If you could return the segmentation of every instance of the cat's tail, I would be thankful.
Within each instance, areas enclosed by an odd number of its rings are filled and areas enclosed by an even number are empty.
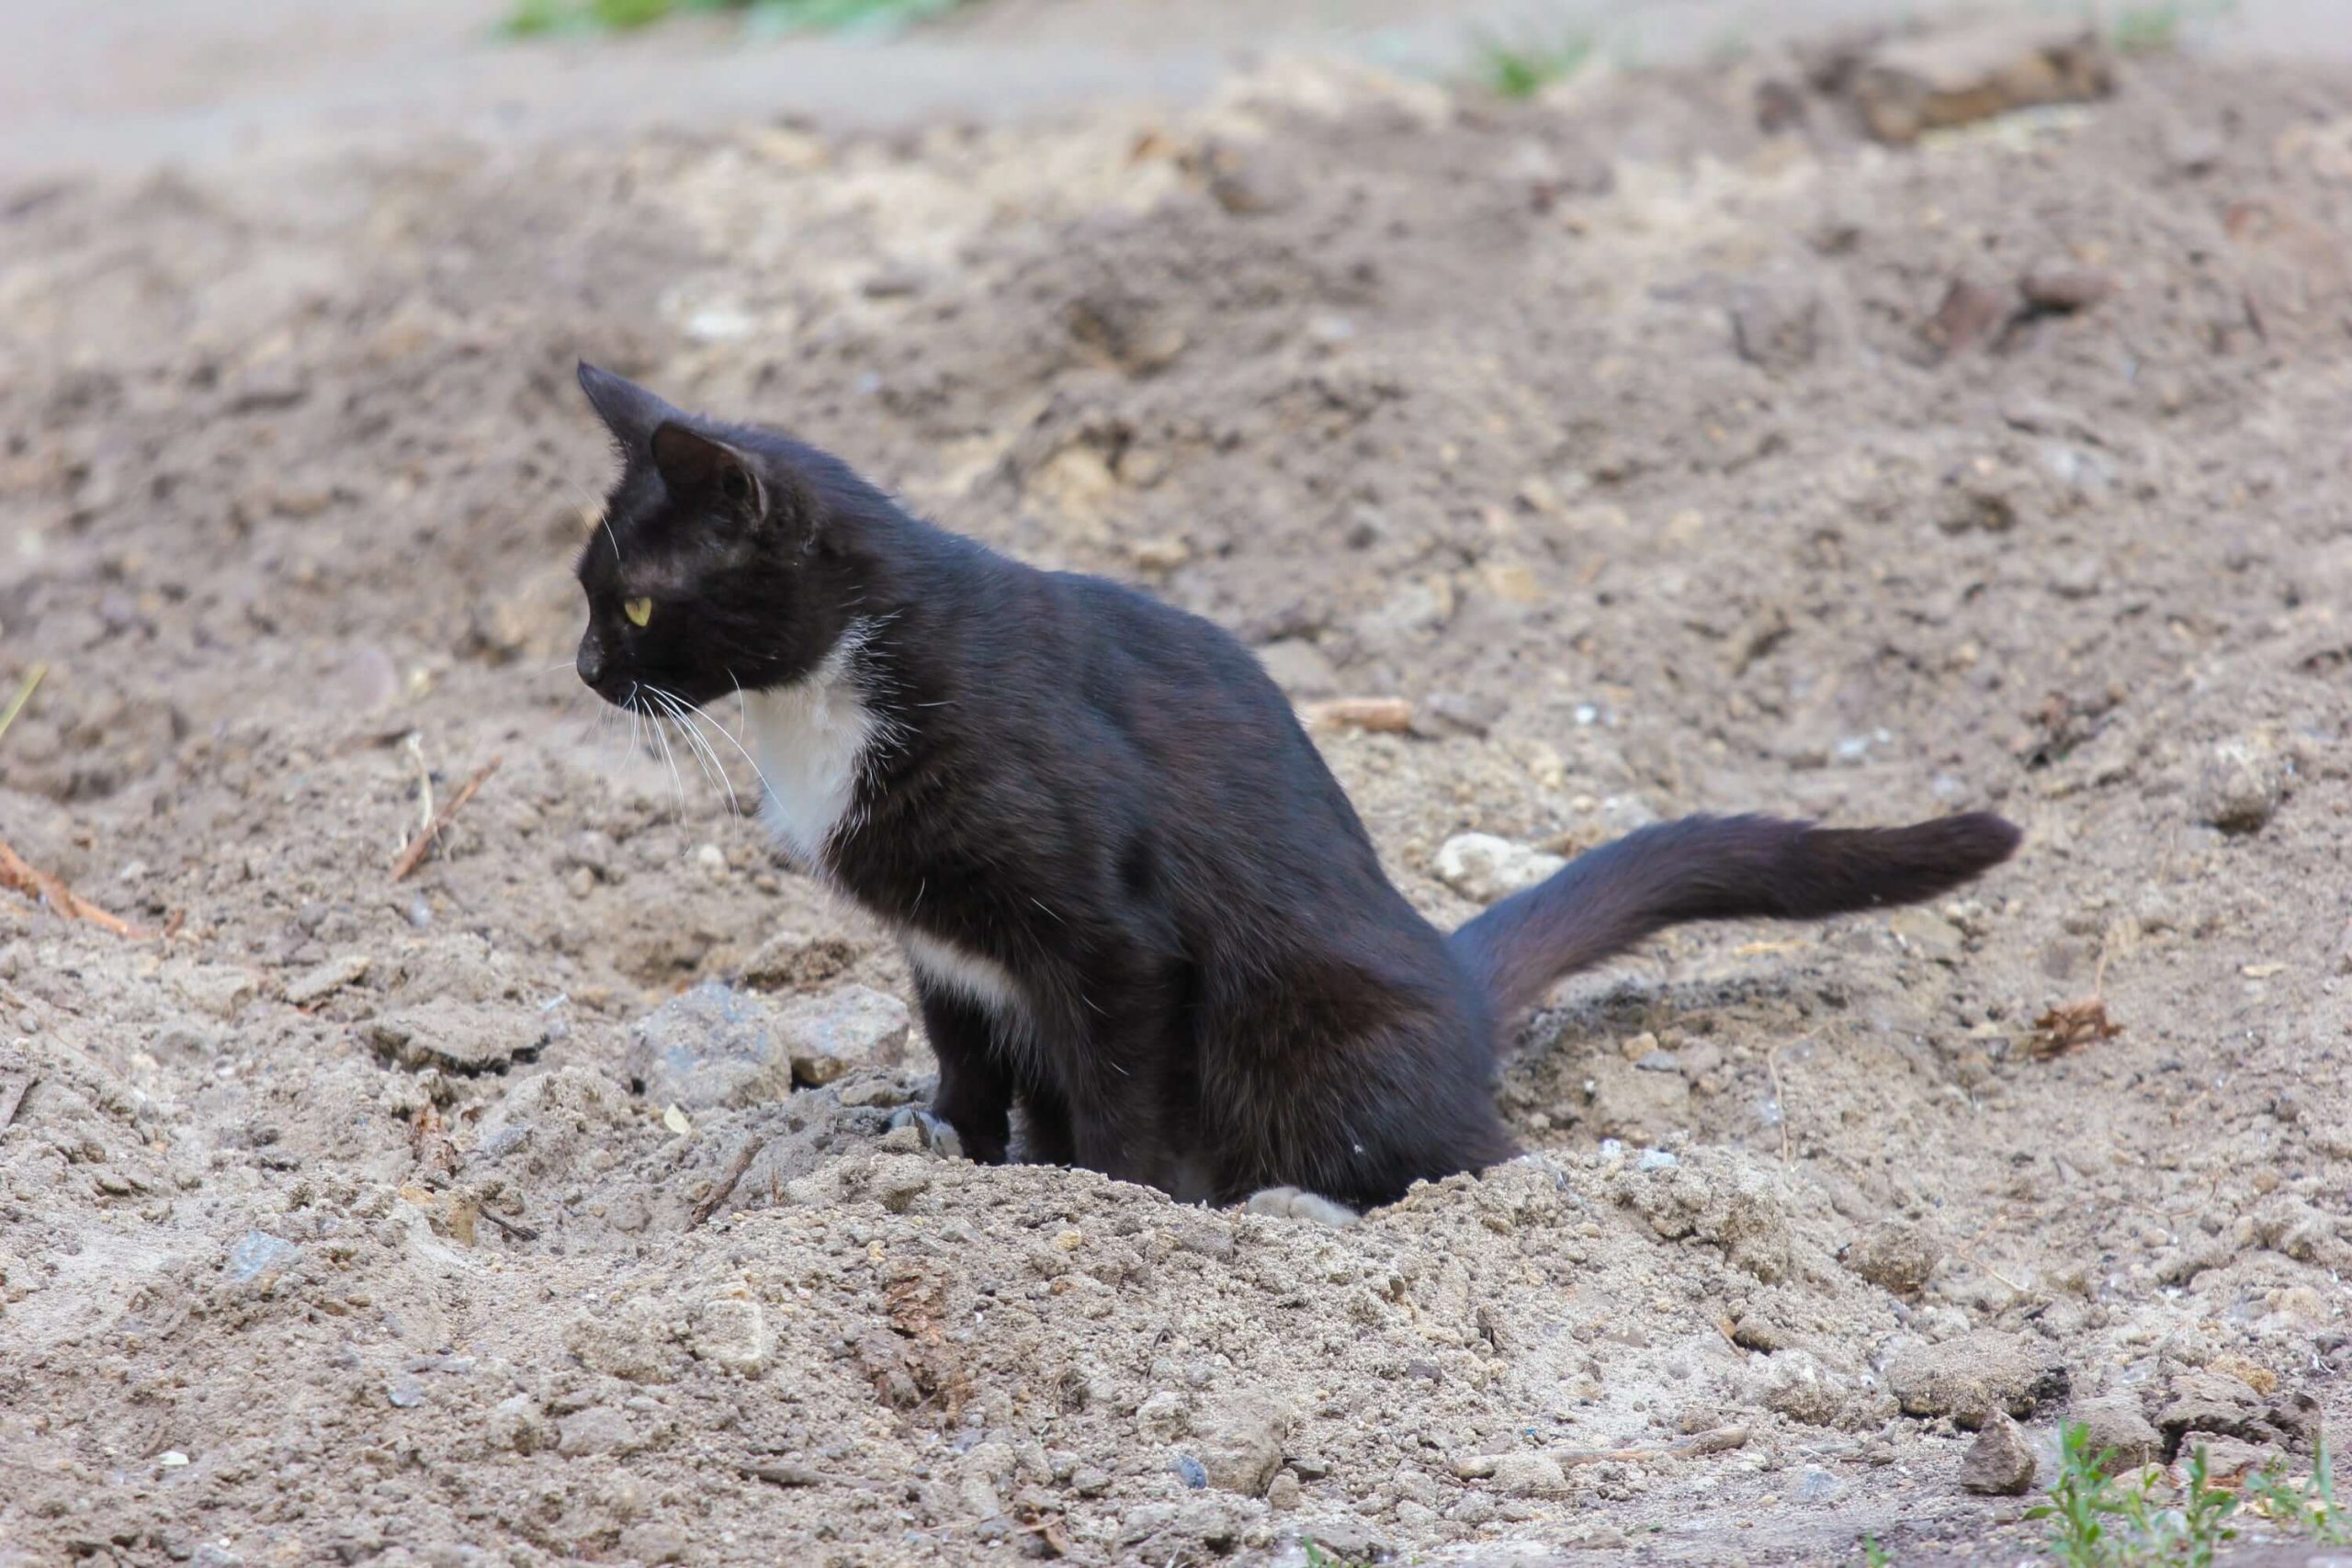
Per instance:
[[[1724,818],[1695,816],[1648,827],[1588,852],[1541,884],[1498,903],[1457,930],[1451,938],[1455,953],[1483,983],[1500,1016],[1509,1017],[1536,1003],[1555,981],[1617,953],[1667,927],[1691,921],[1742,919],[1813,919],[1928,899],[1959,886],[2009,857],[2022,838],[2017,827],[1993,813],[1966,813],[1901,828],[1831,829],[1803,821],[1752,816]]]

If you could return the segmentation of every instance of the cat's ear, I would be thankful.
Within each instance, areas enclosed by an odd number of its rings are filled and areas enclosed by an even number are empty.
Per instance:
[[[673,420],[660,423],[650,434],[650,456],[673,500],[754,524],[765,516],[768,493],[752,456]]]
[[[666,421],[681,417],[679,412],[651,391],[619,376],[582,361],[578,364],[578,379],[586,398],[626,453],[643,452],[654,431]]]

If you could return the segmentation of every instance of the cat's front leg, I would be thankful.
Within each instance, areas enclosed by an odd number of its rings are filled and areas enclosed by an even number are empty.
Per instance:
[[[941,1069],[932,1111],[955,1129],[969,1159],[985,1164],[1004,1164],[1008,1155],[1012,1084],[999,1055],[991,1019],[968,999],[931,984],[918,982],[918,996],[926,1032]]]

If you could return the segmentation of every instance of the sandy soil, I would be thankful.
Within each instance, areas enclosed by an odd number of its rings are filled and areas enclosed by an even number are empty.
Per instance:
[[[1857,1562],[1869,1534],[1907,1563],[2019,1554],[2022,1503],[1959,1490],[1970,1427],[2006,1406],[2045,1452],[2068,1410],[2169,1448],[2193,1433],[2292,1453],[2350,1416],[2346,831],[2352,581],[2352,75],[2138,63],[2110,105],[2005,122],[1899,155],[1857,145],[1826,107],[1768,138],[1743,71],[1617,78],[1513,109],[1370,79],[1275,67],[1185,118],[831,141],[795,129],[641,141],[627,156],[435,146],[305,169],[15,186],[0,200],[0,694],[41,660],[49,674],[0,745],[0,826],[24,857],[157,938],[129,940],[0,895],[0,1562],[1214,1562],[1338,1557],[1521,1564],[1598,1549],[1660,1562]],[[597,717],[571,676],[571,566],[607,467],[570,373],[582,352],[709,406],[796,424],[946,521],[1029,558],[1132,577],[1241,631],[1299,696],[1407,696],[1423,734],[1331,734],[1327,748],[1411,896],[1447,922],[1476,907],[1432,874],[1438,846],[1467,829],[1561,849],[1687,809],[1768,807],[1855,822],[1991,804],[2030,829],[2019,861],[1951,905],[1815,930],[1702,930],[1569,986],[1527,1028],[1501,1090],[1531,1158],[1418,1193],[1350,1233],[1193,1210],[1083,1174],[937,1158],[900,1111],[924,1094],[927,1055],[890,1011],[905,975],[876,932],[780,867],[721,787]],[[500,761],[414,876],[390,874],[421,815]],[[2059,1049],[2037,1019],[2095,993],[2122,1032]]]

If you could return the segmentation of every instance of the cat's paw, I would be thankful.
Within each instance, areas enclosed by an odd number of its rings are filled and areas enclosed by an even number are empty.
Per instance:
[[[1278,1187],[1262,1190],[1252,1195],[1243,1206],[1247,1213],[1309,1221],[1333,1228],[1347,1228],[1354,1224],[1360,1217],[1357,1212],[1325,1197],[1293,1187]]]
[[[944,1158],[963,1158],[965,1152],[961,1138],[952,1125],[925,1110],[913,1107],[901,1107],[892,1117],[889,1124],[894,1129],[903,1126],[914,1126],[924,1148]]]

